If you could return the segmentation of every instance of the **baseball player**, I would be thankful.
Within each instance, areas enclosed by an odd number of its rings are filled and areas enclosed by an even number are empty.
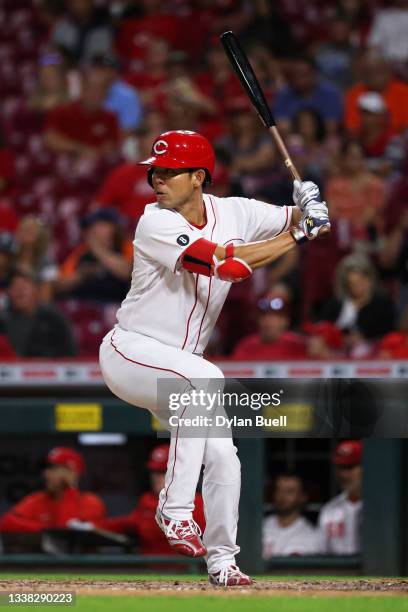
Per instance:
[[[280,473],[276,479],[274,497],[275,514],[265,518],[263,524],[263,556],[265,560],[275,556],[303,555],[318,553],[318,540],[317,533],[314,527],[302,514],[302,509],[306,502],[306,495],[303,482],[300,476],[295,473]]]
[[[330,225],[326,204],[320,201],[319,188],[312,182],[295,182],[293,195],[295,206],[280,207],[245,198],[219,198],[203,192],[203,186],[210,183],[215,161],[213,148],[206,138],[191,131],[170,131],[160,135],[153,144],[151,157],[140,163],[147,165],[147,179],[155,191],[156,203],[147,205],[136,229],[134,244],[134,265],[130,289],[117,314],[117,325],[104,338],[100,351],[100,365],[105,382],[114,394],[133,405],[148,409],[165,423],[157,401],[158,379],[178,380],[182,389],[192,389],[192,379],[223,382],[223,374],[219,368],[201,357],[232,283],[242,281],[250,277],[254,269],[268,264],[303,242],[316,238],[321,227]],[[169,457],[164,489],[160,493],[156,519],[175,551],[190,556],[205,556],[211,584],[229,586],[251,584],[251,579],[239,570],[235,563],[239,497],[240,493],[240,465],[232,439],[207,435],[197,438],[179,436],[179,428],[172,428]],[[197,482],[204,463],[203,494],[206,522],[204,537],[192,517]],[[183,419],[193,413],[192,406],[187,404],[180,415]]]
[[[343,492],[324,505],[320,511],[318,523],[320,546],[320,552],[327,554],[354,554],[359,553],[361,548],[360,539],[362,508],[361,490],[362,482],[362,442],[355,440],[347,440],[337,445],[333,458],[333,462],[336,466],[337,475]]]

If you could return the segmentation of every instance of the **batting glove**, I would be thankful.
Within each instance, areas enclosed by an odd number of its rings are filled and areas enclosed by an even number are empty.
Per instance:
[[[314,183],[310,181],[304,181],[294,180],[293,197],[294,202],[299,208],[303,212],[309,203],[314,202],[320,202],[321,200],[320,192],[318,186]]]
[[[330,221],[327,207],[325,202],[311,201],[306,207],[301,218],[300,225],[309,240],[313,240],[317,237],[320,230],[324,226],[330,229]]]

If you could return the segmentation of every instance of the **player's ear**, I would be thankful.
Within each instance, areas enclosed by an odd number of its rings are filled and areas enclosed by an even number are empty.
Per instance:
[[[198,187],[202,186],[205,180],[205,171],[201,169],[193,171],[193,186]]]

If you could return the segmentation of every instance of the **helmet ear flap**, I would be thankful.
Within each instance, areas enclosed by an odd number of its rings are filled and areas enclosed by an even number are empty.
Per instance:
[[[153,188],[152,176],[153,174],[153,168],[150,167],[147,172],[147,180],[149,185]]]

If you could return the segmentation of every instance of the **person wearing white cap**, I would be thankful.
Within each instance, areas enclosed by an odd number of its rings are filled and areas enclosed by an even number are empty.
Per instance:
[[[386,149],[392,137],[389,111],[383,96],[377,92],[370,91],[362,94],[358,100],[358,106],[360,117],[360,127],[358,138],[363,148],[368,168],[372,171],[384,175],[391,170],[391,164],[385,159]]]

